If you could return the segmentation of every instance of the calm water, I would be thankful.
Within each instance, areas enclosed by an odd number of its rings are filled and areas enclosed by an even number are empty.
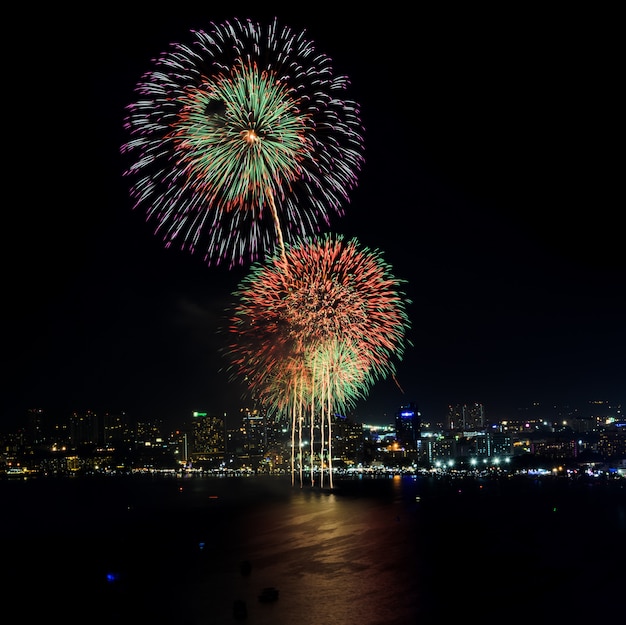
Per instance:
[[[626,584],[626,487],[621,483],[588,485],[559,482],[457,480],[402,477],[337,482],[334,493],[291,485],[290,477],[216,478],[132,477],[114,478],[7,480],[1,481],[3,573],[9,580],[7,597],[25,624],[54,617],[67,623],[109,623],[211,625],[243,622],[258,625],[403,625],[475,620],[486,622],[610,622],[616,613],[623,613]],[[257,600],[262,587],[278,587],[280,598],[271,604]],[[246,601],[247,619],[238,622],[232,613],[235,599]],[[248,575],[241,570],[243,560],[252,565]]]

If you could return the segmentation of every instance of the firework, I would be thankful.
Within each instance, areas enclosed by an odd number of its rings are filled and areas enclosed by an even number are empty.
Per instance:
[[[124,174],[132,179],[131,194],[135,208],[142,207],[167,247],[177,243],[181,249],[203,254],[208,265],[240,265],[264,258],[305,237],[317,234],[330,225],[333,214],[341,217],[363,163],[363,133],[358,104],[344,97],[349,84],[347,77],[334,74],[330,57],[316,52],[313,43],[305,38],[305,32],[296,32],[274,21],[267,26],[236,19],[190,33],[191,43],[173,45],[153,61],[153,68],[142,76],[136,87],[137,100],[128,106],[124,125],[130,136],[121,151],[132,160]]]
[[[395,362],[403,357],[409,325],[406,306],[409,302],[400,289],[403,281],[395,278],[380,252],[361,247],[355,238],[347,242],[339,235],[308,239],[288,248],[285,254],[277,254],[266,263],[255,263],[235,293],[238,303],[233,309],[228,330],[232,338],[227,353],[233,378],[245,378],[253,395],[283,414],[290,415],[293,433],[298,429],[300,437],[303,422],[308,420],[311,430],[311,450],[314,424],[322,420],[320,430],[330,436],[332,416],[353,406],[357,400],[364,397],[375,382],[395,373]]]

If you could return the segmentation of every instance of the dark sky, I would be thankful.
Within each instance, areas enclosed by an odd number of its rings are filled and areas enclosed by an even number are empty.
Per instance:
[[[268,20],[275,15],[296,30],[304,28],[318,50],[332,56],[336,72],[351,77],[350,97],[360,103],[365,132],[365,165],[343,219],[336,219],[332,229],[382,251],[397,277],[407,280],[412,343],[397,369],[398,386],[391,380],[379,382],[357,409],[358,420],[385,422],[403,402],[415,401],[426,418],[440,419],[449,403],[482,402],[491,417],[500,418],[531,402],[574,403],[595,399],[626,400],[626,305],[623,197],[619,112],[616,16],[584,13],[444,11],[395,9],[387,3],[366,14],[337,14],[331,3],[309,5],[310,14],[250,10],[241,2],[230,12],[170,7],[133,12],[109,7],[91,15],[33,14],[16,18],[14,30],[5,157],[9,159],[4,211],[1,420],[11,424],[26,408],[37,407],[61,414],[76,410],[118,411],[180,423],[193,409],[237,414],[242,389],[224,374],[217,325],[245,268],[231,271],[204,266],[201,257],[165,248],[138,211],[132,211],[119,147],[126,138],[122,128],[125,105],[134,99],[133,87],[154,57],[172,42],[187,40],[189,30],[234,16]]]

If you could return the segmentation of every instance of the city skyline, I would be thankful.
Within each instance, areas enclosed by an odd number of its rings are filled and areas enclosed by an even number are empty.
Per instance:
[[[424,414],[416,403],[410,402],[396,407],[396,409],[373,421],[361,420],[358,413],[334,414],[336,418],[368,428],[395,429],[400,416],[407,411],[416,415],[421,427],[428,431],[454,429],[454,423],[465,415],[480,415],[481,429],[488,429],[494,425],[531,423],[536,425],[541,423],[548,428],[572,427],[573,422],[613,421],[624,421],[624,407],[621,402],[602,400],[590,400],[579,405],[567,402],[559,404],[538,402],[520,407],[517,411],[503,416],[493,415],[481,402],[449,404],[443,412],[436,414]],[[167,418],[153,417],[145,412],[133,413],[121,411],[82,409],[65,414],[39,407],[31,407],[12,420],[0,423],[0,433],[13,434],[31,427],[33,418],[44,423],[46,428],[66,427],[74,418],[96,418],[104,423],[107,419],[118,420],[131,424],[155,427],[163,435],[184,431],[191,427],[198,417],[207,417],[222,419],[226,428],[230,430],[237,430],[252,416],[261,416],[270,423],[287,425],[289,418],[284,416],[279,423],[261,407],[241,406],[237,411],[228,413],[213,413],[200,407],[185,415],[171,415]]]
[[[302,29],[350,80],[350,94],[360,104],[365,128],[365,165],[343,218],[333,220],[330,231],[357,237],[363,244],[381,250],[397,276],[406,280],[412,341],[394,376],[378,383],[355,410],[363,422],[380,422],[404,403],[414,402],[425,415],[432,415],[455,403],[481,402],[497,418],[535,401],[564,404],[600,400],[623,403],[626,377],[626,262],[613,207],[618,197],[614,164],[604,147],[613,122],[612,95],[601,79],[609,74],[610,39],[593,55],[546,16],[541,24],[530,15],[512,28],[505,19],[495,31],[482,23],[479,16],[420,15],[409,26],[396,16],[306,17],[278,12],[280,22]],[[8,421],[30,407],[61,411],[101,410],[149,413],[167,420],[196,409],[232,413],[240,409],[244,388],[226,375],[219,331],[234,290],[250,269],[208,268],[201,258],[163,245],[141,213],[132,211],[120,155],[124,108],[133,98],[133,87],[156,54],[194,29],[233,15],[187,10],[175,16],[135,15],[104,11],[88,36],[61,26],[37,41],[45,51],[90,58],[90,69],[84,73],[44,74],[65,97],[47,104],[44,142],[36,136],[42,172],[9,224],[20,241],[5,251],[7,302],[2,310],[5,332],[0,419]],[[243,4],[235,15],[269,20],[275,15],[248,12]]]

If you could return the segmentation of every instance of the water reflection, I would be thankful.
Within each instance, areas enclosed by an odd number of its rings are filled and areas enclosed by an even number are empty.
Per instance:
[[[256,587],[275,586],[280,588],[280,605],[273,606],[270,613],[265,606],[253,605],[249,609],[255,623],[290,624],[297,623],[304,625],[323,622],[354,623],[365,625],[410,623],[418,602],[415,550],[417,537],[415,512],[406,508],[403,500],[401,481],[393,479],[389,497],[358,497],[351,494],[333,493],[296,489],[288,502],[268,503],[251,511],[241,526],[242,540],[238,546],[238,556],[244,556],[253,563],[253,576],[238,582],[238,595],[253,599]]]

